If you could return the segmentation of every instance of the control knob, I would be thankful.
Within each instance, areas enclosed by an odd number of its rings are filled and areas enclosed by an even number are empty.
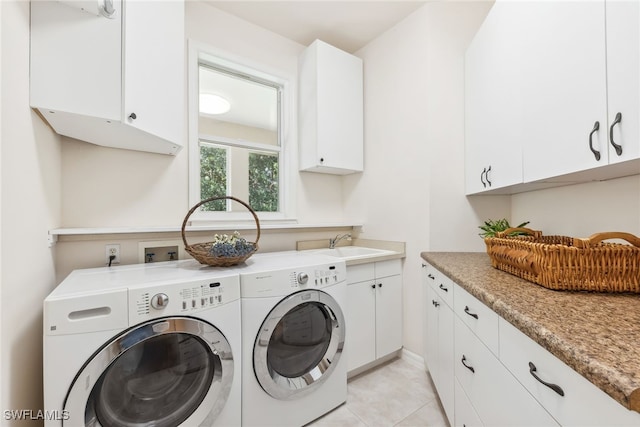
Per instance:
[[[303,285],[307,283],[309,278],[308,274],[303,272],[302,272],[298,274],[297,279],[299,284]]]
[[[154,295],[151,300],[151,305],[154,309],[159,310],[160,310],[164,309],[167,305],[169,301],[169,297],[165,294],[163,293],[159,293],[155,295]]]

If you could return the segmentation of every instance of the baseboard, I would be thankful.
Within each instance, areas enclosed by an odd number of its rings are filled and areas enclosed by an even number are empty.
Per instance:
[[[425,367],[425,363],[423,357],[415,353],[410,351],[403,347],[401,351],[400,357],[404,360],[413,365],[422,369],[426,368]]]

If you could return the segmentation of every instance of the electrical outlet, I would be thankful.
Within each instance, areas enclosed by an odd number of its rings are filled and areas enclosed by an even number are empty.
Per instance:
[[[119,264],[120,262],[120,245],[118,244],[110,244],[105,246],[106,250],[106,265],[110,265]],[[116,257],[111,261],[110,260],[111,255]]]

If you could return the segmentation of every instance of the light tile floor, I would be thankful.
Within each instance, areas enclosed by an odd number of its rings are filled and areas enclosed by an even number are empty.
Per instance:
[[[428,374],[420,367],[403,359],[398,358],[349,380],[347,402],[309,425],[313,427],[411,427],[445,427],[449,426]]]

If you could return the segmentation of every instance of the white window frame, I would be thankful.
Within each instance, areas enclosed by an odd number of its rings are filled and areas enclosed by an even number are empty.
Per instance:
[[[290,76],[284,76],[282,72],[274,71],[265,66],[223,51],[200,42],[189,40],[188,73],[188,112],[189,134],[188,140],[189,148],[189,206],[193,206],[201,201],[200,184],[200,140],[215,144],[221,144],[245,148],[249,150],[279,152],[279,212],[256,212],[261,222],[288,223],[295,223],[294,197],[295,191],[295,182],[293,170],[291,133],[289,130],[293,121],[293,92],[291,82],[295,80]],[[216,67],[252,77],[260,81],[265,81],[280,87],[279,149],[254,142],[218,137],[199,133],[199,67],[202,60]],[[211,212],[195,211],[190,218],[190,222],[205,225],[209,222],[224,222],[241,224],[255,221],[250,213],[241,211],[223,212]]]

